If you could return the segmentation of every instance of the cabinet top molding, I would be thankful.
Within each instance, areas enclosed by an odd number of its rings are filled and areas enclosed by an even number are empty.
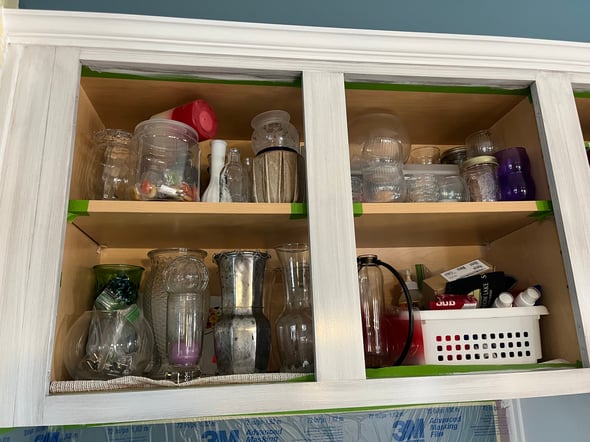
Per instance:
[[[278,70],[326,70],[347,72],[351,80],[368,79],[379,74],[431,78],[434,83],[440,82],[437,78],[466,78],[494,80],[497,84],[510,79],[515,87],[534,80],[536,71],[556,71],[570,74],[573,83],[590,84],[590,43],[518,38],[351,29],[220,21],[118,14],[4,9],[4,44],[80,47],[82,62],[103,70],[120,68],[122,62],[135,63],[143,62],[140,51],[149,51],[150,65],[166,64],[183,65],[182,56],[186,67],[193,65],[197,56],[199,61],[210,60],[210,66]],[[154,62],[154,50],[162,54],[162,59]]]

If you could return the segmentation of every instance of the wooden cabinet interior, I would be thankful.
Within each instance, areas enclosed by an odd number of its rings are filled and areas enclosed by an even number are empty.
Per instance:
[[[530,216],[539,210],[535,202],[460,203],[363,204],[362,214],[354,219],[358,253],[375,253],[398,269],[410,268],[417,263],[425,264],[433,274],[478,257],[488,260],[504,271],[517,277],[520,285],[542,284],[544,291],[543,303],[552,313],[541,321],[544,359],[562,358],[573,362],[580,358],[573,317],[554,220],[550,217],[542,221]],[[147,266],[147,251],[162,247],[206,248],[208,255],[206,262],[211,274],[211,294],[219,294],[217,270],[211,258],[216,251],[239,248],[269,249],[273,258],[267,263],[270,270],[279,267],[272,247],[285,242],[307,242],[307,222],[304,217],[292,216],[291,204],[228,204],[120,201],[88,201],[88,216],[78,216],[67,227],[51,380],[65,380],[69,378],[62,364],[64,338],[68,328],[80,313],[92,305],[92,266],[99,263],[123,262]],[[304,141],[303,104],[300,83],[297,79],[282,82],[228,81],[169,81],[154,79],[92,77],[81,78],[74,159],[70,192],[70,199],[88,199],[83,183],[87,173],[91,131],[107,127],[132,131],[136,124],[158,112],[198,98],[206,99],[219,117],[219,138],[225,139],[250,156],[251,117],[270,109],[286,109]],[[414,145],[433,144],[445,149],[463,144],[466,135],[481,129],[490,129],[502,137],[506,146],[525,146],[529,154],[539,201],[550,198],[533,106],[526,91],[497,92],[451,88],[398,88],[389,86],[346,84],[347,120],[376,109],[397,113],[408,128]],[[280,313],[283,298],[281,283],[275,283],[270,306],[271,322]],[[209,143],[204,141],[201,146],[201,170],[204,177]],[[277,358],[273,355],[270,370],[278,369]],[[392,293],[393,281],[387,280],[387,287]]]

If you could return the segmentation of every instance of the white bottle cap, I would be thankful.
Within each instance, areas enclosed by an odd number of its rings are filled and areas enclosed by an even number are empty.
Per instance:
[[[494,302],[494,307],[503,308],[512,307],[512,304],[514,300],[514,297],[508,292],[503,292],[498,295],[498,296]]]
[[[534,306],[536,301],[541,297],[541,294],[537,288],[533,287],[529,287],[518,295],[516,299],[514,304],[517,306]]]

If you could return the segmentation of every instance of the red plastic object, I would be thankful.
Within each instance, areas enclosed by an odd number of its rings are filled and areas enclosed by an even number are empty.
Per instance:
[[[198,135],[200,141],[204,141],[215,137],[218,129],[218,122],[215,113],[209,104],[204,100],[199,99],[192,102],[184,104],[172,109],[171,119],[184,123],[194,128]]]

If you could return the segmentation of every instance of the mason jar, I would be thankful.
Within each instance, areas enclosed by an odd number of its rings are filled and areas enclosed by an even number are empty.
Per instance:
[[[461,174],[467,186],[471,201],[496,201],[500,199],[500,193],[497,170],[498,168],[498,162],[494,156],[484,155],[471,158],[462,163],[461,168]]]

